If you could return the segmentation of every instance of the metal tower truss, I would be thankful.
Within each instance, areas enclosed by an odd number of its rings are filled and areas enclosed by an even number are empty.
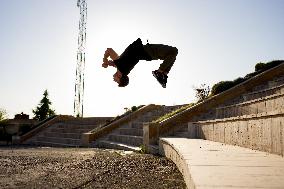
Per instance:
[[[77,0],[77,8],[78,6],[80,10],[79,31],[78,41],[77,60],[76,74],[75,89],[74,110],[74,116],[79,117],[83,117],[83,106],[84,86],[84,80],[85,60],[86,39],[86,33],[87,13],[87,5],[86,0]]]

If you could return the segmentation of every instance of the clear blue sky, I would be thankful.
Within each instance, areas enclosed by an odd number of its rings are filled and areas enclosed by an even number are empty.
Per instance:
[[[86,116],[115,116],[123,112],[123,108],[135,105],[154,103],[169,105],[189,103],[195,101],[193,87],[204,83],[211,86],[215,83],[224,80],[232,80],[253,71],[256,63],[269,61],[277,59],[284,59],[284,0],[278,0],[150,0],[88,0],[87,47],[85,81],[84,112]],[[0,81],[0,108],[6,109],[12,118],[16,113],[24,112],[32,115],[31,110],[37,106],[45,89],[49,90],[52,106],[58,114],[73,114],[74,88],[75,76],[79,10],[76,5],[76,0],[0,0],[0,46],[1,58]],[[161,43],[177,47],[179,51],[177,59],[169,75],[167,88],[163,89],[152,76],[151,71],[157,69],[161,61],[141,61],[130,74],[130,85],[125,88],[118,88],[111,78],[116,69],[112,68],[105,69],[101,67],[103,53],[107,47],[112,47],[120,54],[134,40],[139,37],[146,43],[147,39],[152,43]]]

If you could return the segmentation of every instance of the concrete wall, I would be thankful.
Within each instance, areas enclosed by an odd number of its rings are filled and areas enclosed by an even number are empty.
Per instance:
[[[257,114],[249,116],[245,116],[233,119],[227,119],[204,122],[189,123],[189,131],[195,130],[197,138],[219,142],[232,145],[236,145],[248,148],[267,152],[284,156],[284,108],[268,115],[261,115]]]

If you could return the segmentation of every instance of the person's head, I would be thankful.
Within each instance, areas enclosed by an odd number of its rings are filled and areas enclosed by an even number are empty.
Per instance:
[[[118,83],[119,88],[120,87],[124,87],[128,85],[129,83],[129,79],[127,75],[123,75],[120,71],[117,71],[113,76],[113,80]]]

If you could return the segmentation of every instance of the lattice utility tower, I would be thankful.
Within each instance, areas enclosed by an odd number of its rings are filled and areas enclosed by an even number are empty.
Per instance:
[[[74,116],[79,117],[83,117],[83,106],[84,86],[84,80],[85,60],[86,39],[86,32],[87,12],[87,5],[86,0],[77,0],[77,5],[80,9],[79,31],[78,41],[77,60],[76,74],[75,89],[74,112]]]

